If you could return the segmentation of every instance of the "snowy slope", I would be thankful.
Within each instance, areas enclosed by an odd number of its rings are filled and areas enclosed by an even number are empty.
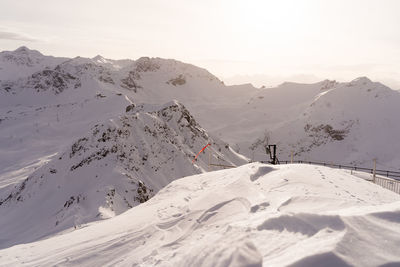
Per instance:
[[[176,99],[185,104],[201,124],[218,125],[228,117],[233,117],[230,108],[256,89],[249,85],[226,87],[223,83],[206,70],[174,60],[155,58],[141,58],[137,60],[112,60],[97,56],[91,59],[79,57],[52,61],[38,52],[23,47],[15,51],[2,53],[18,57],[22,50],[31,56],[36,55],[46,67],[39,64],[20,78],[11,78],[0,82],[0,158],[5,159],[0,162],[0,185],[8,185],[22,180],[37,166],[66,147],[75,139],[86,133],[96,124],[124,113],[126,106],[132,103],[146,103],[161,104]],[[8,75],[4,62],[0,62],[0,66],[5,66],[0,71],[4,77]],[[230,97],[228,109],[223,103]],[[25,167],[25,172],[20,172]]]
[[[372,159],[377,158],[381,168],[388,169],[399,169],[400,159],[396,152],[400,150],[400,144],[397,139],[400,133],[400,101],[400,93],[367,78],[362,77],[347,83],[338,83],[334,81],[325,81],[310,85],[286,83],[276,88],[266,89],[260,92],[241,108],[242,112],[241,120],[225,126],[217,131],[224,139],[232,144],[238,143],[242,153],[256,160],[265,159],[265,150],[263,146],[266,142],[278,145],[278,157],[282,160],[290,160],[290,154],[293,150],[296,159],[343,163],[372,167]]]
[[[66,60],[66,58],[58,58],[50,56],[45,56],[38,51],[34,50],[31,50],[26,47],[22,46],[14,51],[6,51],[0,52],[0,81],[9,80],[14,80],[18,78],[26,77],[38,71],[42,70],[46,68],[50,68],[54,67],[58,64]]]
[[[400,150],[400,143],[396,141],[400,132],[400,117],[396,115],[400,113],[400,93],[392,90],[379,83],[374,83],[366,78],[360,78],[348,83],[340,84],[333,88],[318,95],[308,108],[303,111],[304,113],[297,117],[297,122],[288,123],[275,133],[283,138],[284,142],[281,142],[282,149],[288,151],[291,145],[299,156],[305,155],[309,158],[331,161],[341,158],[341,162],[372,166],[372,159],[377,157],[380,162],[398,169],[400,162],[396,152]]]
[[[59,154],[47,164],[37,170],[19,185],[0,192],[0,247],[6,247],[14,244],[30,242],[65,229],[95,220],[113,217],[138,204],[146,201],[167,184],[177,178],[203,172],[208,169],[208,156],[201,155],[194,165],[192,159],[202,147],[210,143],[208,150],[212,155],[212,161],[232,165],[240,165],[247,162],[245,158],[237,154],[225,143],[208,135],[199,125],[182,104],[175,101],[161,106],[148,105],[130,106],[125,114],[94,126],[89,133],[75,141],[65,152]]]
[[[13,155],[0,164],[0,177],[17,177],[13,173],[40,158],[45,158],[58,152],[64,146],[87,131],[98,122],[120,114],[129,102],[161,104],[174,99],[184,103],[203,127],[233,145],[236,150],[255,160],[265,160],[266,155],[263,146],[266,142],[278,144],[279,159],[289,159],[292,149],[297,159],[329,161],[370,166],[373,158],[377,158],[381,168],[398,168],[400,158],[396,154],[398,142],[396,136],[400,135],[399,122],[400,93],[364,77],[345,83],[327,80],[313,84],[284,83],[276,88],[256,89],[250,85],[226,86],[216,77],[204,69],[171,59],[152,58],[144,57],[137,60],[111,60],[102,57],[63,59],[44,56],[36,51],[21,47],[15,51],[2,52],[2,58],[17,58],[13,64],[22,68],[29,62],[40,62],[32,65],[36,72],[17,71],[25,75],[20,79],[11,78],[1,82],[0,97],[0,152]],[[0,70],[1,76],[9,76],[6,66]],[[33,154],[22,148],[35,147]],[[0,63],[0,67],[7,63],[4,59]]]
[[[362,179],[353,176],[340,170],[306,165],[295,165],[275,166],[253,163],[236,169],[213,172],[187,177],[174,181],[147,202],[135,207],[116,217],[34,243],[23,244],[0,250],[0,266],[16,265],[33,266],[43,265],[74,266],[137,266],[262,266],[340,266],[396,266],[400,264],[399,246],[400,242],[400,196]]]
[[[176,99],[185,105],[201,125],[209,132],[230,143],[235,150],[254,160],[266,160],[264,144],[278,144],[278,157],[282,160],[288,160],[292,150],[297,160],[313,160],[371,166],[373,157],[378,159],[378,167],[385,169],[399,169],[400,157],[395,153],[400,149],[397,137],[400,133],[399,125],[400,99],[398,92],[362,77],[345,84],[327,80],[313,84],[285,83],[275,88],[257,89],[250,85],[225,86],[219,79],[204,69],[171,59],[151,58],[144,57],[137,60],[113,60],[97,56],[91,59],[79,57],[68,59],[43,56],[39,52],[22,47],[14,51],[2,52],[2,58],[13,58],[10,62],[5,60],[0,61],[0,76],[9,78],[0,81],[0,188],[21,181],[34,170],[63,150],[74,140],[81,137],[95,125],[124,113],[126,106],[132,103],[145,103],[160,104]],[[9,62],[23,75],[17,78],[7,72]]]

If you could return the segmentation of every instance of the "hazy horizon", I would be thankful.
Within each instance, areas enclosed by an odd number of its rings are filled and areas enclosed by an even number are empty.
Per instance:
[[[254,0],[250,2],[238,0],[202,1],[179,0],[167,2],[159,0],[140,1],[78,1],[22,0],[18,1],[4,0],[0,5],[0,50],[13,50],[23,45],[49,55],[72,57],[78,56],[93,57],[99,54],[110,59],[137,58],[143,56],[172,58],[205,68],[226,82],[252,83],[256,86],[272,86],[285,80],[301,82],[314,82],[324,79],[346,81],[365,75],[375,81],[380,81],[395,89],[400,89],[400,31],[398,31],[400,2],[395,0],[383,0],[322,1],[312,0],[270,1]]]

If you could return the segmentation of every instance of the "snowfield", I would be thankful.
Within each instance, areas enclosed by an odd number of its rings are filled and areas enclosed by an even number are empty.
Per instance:
[[[277,166],[253,163],[233,169],[212,172],[186,177],[172,182],[147,202],[133,208],[120,215],[105,221],[88,224],[36,242],[18,245],[0,250],[0,266],[24,265],[30,266],[213,266],[398,266],[400,262],[400,196],[362,179],[353,176],[341,170],[309,165],[285,165]]]

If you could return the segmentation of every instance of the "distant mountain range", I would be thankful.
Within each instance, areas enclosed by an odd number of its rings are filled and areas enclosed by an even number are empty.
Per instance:
[[[263,147],[266,142],[278,144],[278,157],[283,160],[289,158],[292,150],[297,159],[330,161],[370,166],[373,158],[378,158],[378,163],[390,168],[399,168],[400,157],[396,155],[400,145],[396,138],[400,132],[398,119],[400,98],[399,92],[365,78],[359,78],[345,84],[328,80],[313,84],[284,83],[275,88],[256,88],[249,84],[233,86],[226,86],[216,77],[204,69],[171,59],[151,58],[141,58],[137,60],[112,60],[97,56],[91,59],[79,57],[70,59],[44,56],[40,52],[21,47],[14,51],[5,51],[0,54],[0,155],[3,160],[0,164],[0,174],[12,177],[11,173],[24,167],[36,166],[37,161],[60,151],[68,144],[86,132],[97,123],[119,115],[125,111],[125,107],[131,103],[141,103],[162,104],[175,99],[184,104],[203,127],[229,143],[239,152],[254,160],[263,160],[267,158]]]
[[[234,259],[243,263],[243,254],[255,255],[257,265],[263,260],[253,243],[247,243],[231,252],[231,243],[242,244],[242,234],[263,232],[280,244],[283,230],[294,235],[286,244],[306,235],[315,242],[314,234],[337,232],[341,243],[343,232],[363,237],[365,228],[354,230],[352,220],[379,215],[385,224],[390,221],[393,225],[382,229],[392,236],[397,206],[383,206],[397,199],[395,194],[335,169],[301,166],[283,166],[276,168],[256,163],[233,170],[190,177],[173,182],[180,178],[223,168],[239,166],[251,161],[269,160],[264,147],[270,144],[277,144],[279,160],[288,160],[293,153],[295,160],[308,160],[370,166],[375,157],[380,168],[400,169],[400,116],[400,93],[365,77],[343,83],[327,80],[312,84],[284,83],[275,88],[256,88],[250,84],[228,86],[205,69],[171,59],[151,58],[144,57],[137,60],[112,60],[97,56],[93,58],[60,58],[43,55],[37,51],[22,47],[14,51],[0,51],[0,250],[5,251],[1,257],[12,263],[20,261],[18,249],[39,248],[39,254],[27,253],[24,257],[38,259],[27,264],[35,265],[39,262],[54,264],[67,262],[71,253],[79,260],[71,263],[93,262],[102,253],[100,262],[113,262],[122,250],[135,256],[129,262],[157,263],[158,252],[154,249],[160,245],[161,259],[175,258],[177,248],[181,254],[174,261],[187,260],[186,264],[199,263],[204,259],[199,252],[206,251],[215,258],[211,262],[219,261],[223,250],[228,260]],[[222,237],[231,236],[221,248],[218,242],[211,244],[206,233],[215,233]],[[187,245],[204,238],[208,240],[186,258]],[[366,205],[366,210],[353,218],[346,215],[349,202],[356,211]],[[383,247],[375,244],[365,251],[363,238],[358,238],[360,251],[367,253]],[[286,263],[308,263],[301,258],[285,258]],[[326,257],[331,262],[342,263],[340,256]],[[333,207],[333,214],[320,216],[327,207]],[[116,218],[94,225],[96,221],[121,215]],[[282,213],[287,209],[297,212],[295,216]],[[42,241],[31,243],[49,237],[54,246]],[[329,250],[341,255],[342,251],[335,246]],[[193,237],[192,233],[204,228],[205,232]],[[207,149],[194,160],[199,151],[208,144]],[[259,216],[256,212],[266,212],[269,217]],[[384,205],[373,210],[368,205]],[[321,218],[326,218],[328,224],[321,224]],[[322,262],[319,253],[314,262]],[[310,217],[303,212],[317,212]],[[360,259],[359,254],[354,254],[351,259]],[[145,254],[139,249],[146,244]],[[108,244],[101,238],[112,239]],[[249,220],[240,226],[238,221]],[[262,234],[262,248],[266,239]],[[56,250],[55,255],[46,255]],[[366,224],[377,222],[373,219]]]

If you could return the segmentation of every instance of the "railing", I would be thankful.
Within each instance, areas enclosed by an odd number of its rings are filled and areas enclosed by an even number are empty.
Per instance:
[[[345,165],[329,163],[324,162],[306,161],[298,160],[300,161],[293,161],[293,163],[297,163],[308,164],[325,166],[335,168],[352,170],[365,172],[373,174],[373,169],[369,168],[354,166]],[[396,180],[400,180],[400,172],[396,171],[384,170],[376,169],[376,175],[379,175],[384,176],[388,178],[392,178]],[[282,165],[283,164],[288,164],[291,162],[289,161],[280,161]]]
[[[400,194],[400,172],[396,171],[384,170],[376,169],[375,172],[375,183],[385,188]],[[370,168],[368,168],[353,166],[321,162],[309,161],[299,160],[297,161],[293,161],[293,163],[307,164],[325,166],[335,168],[351,170],[363,172],[373,174],[374,170]],[[290,164],[292,161],[280,161],[281,164]],[[263,163],[271,163],[266,161],[260,161]]]
[[[400,181],[398,180],[389,179],[382,177],[376,176],[375,179],[375,184],[379,185],[383,187],[399,194],[400,194]]]

